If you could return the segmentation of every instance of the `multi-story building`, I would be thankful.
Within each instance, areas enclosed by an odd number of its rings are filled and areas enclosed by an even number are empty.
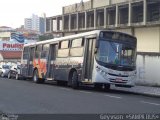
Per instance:
[[[24,28],[30,30],[32,29],[32,19],[30,18],[25,18],[25,21]]]
[[[11,32],[14,32],[14,29],[10,27],[5,26],[1,26],[0,29],[0,41],[9,41],[11,36]]]
[[[62,7],[63,11],[62,15],[54,16],[46,18],[46,32],[51,33],[55,33],[59,34],[60,32],[64,36],[97,29],[109,29],[127,33],[133,35],[137,37],[137,49],[138,53],[137,58],[137,79],[138,83],[148,84],[153,85],[160,85],[160,79],[159,81],[160,76],[158,72],[160,69],[160,57],[159,59],[160,53],[160,0],[91,0],[89,1]],[[154,72],[151,71],[154,70]]]
[[[25,18],[25,23],[24,28],[26,29],[38,31],[41,35],[42,34],[45,32],[45,16],[41,17],[40,17],[37,15],[33,14],[31,18]]]

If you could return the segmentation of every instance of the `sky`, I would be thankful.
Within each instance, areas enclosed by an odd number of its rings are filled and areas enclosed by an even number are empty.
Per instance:
[[[24,24],[24,18],[29,18],[33,15],[31,14],[35,14],[41,17],[42,13],[46,13],[47,18],[48,17],[52,16],[61,15],[62,13],[62,7],[65,6],[77,3],[80,3],[82,0],[0,0],[0,5],[1,3],[0,10],[0,26],[6,26],[14,28],[17,28]],[[83,0],[85,3],[85,1],[89,1],[87,0]]]

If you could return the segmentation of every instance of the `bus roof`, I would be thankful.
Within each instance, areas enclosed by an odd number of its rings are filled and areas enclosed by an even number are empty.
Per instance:
[[[25,44],[24,47],[29,46],[33,46],[41,44],[45,44],[50,43],[52,44],[60,42],[59,41],[71,39],[81,37],[87,36],[88,34],[88,36],[92,35],[97,34],[101,31],[99,30],[93,30],[95,31],[86,32],[73,35],[71,35],[63,37],[56,38],[47,40],[41,41],[34,43]]]
[[[89,36],[97,34],[95,35],[97,35],[102,31],[107,31],[105,32],[109,31],[107,32],[113,32],[125,34],[127,35],[136,38],[134,36],[124,33],[111,30],[95,30],[93,31],[81,33],[76,34],[63,37],[56,38],[47,40],[41,41],[34,43],[25,44],[24,47],[31,46],[33,46],[43,44],[55,44],[59,42],[60,41],[71,39],[77,38],[80,37]]]

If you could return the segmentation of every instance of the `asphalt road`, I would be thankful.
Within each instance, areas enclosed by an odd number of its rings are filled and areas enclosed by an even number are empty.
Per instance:
[[[60,114],[90,114],[113,113],[121,113],[119,114],[128,113],[160,113],[160,102],[159,98],[145,97],[145,96],[130,94],[132,93],[123,92],[121,91],[111,90],[107,92],[102,90],[103,91],[97,91],[92,88],[87,87],[83,87],[78,90],[74,90],[70,88],[63,86],[58,86],[53,83],[54,84],[38,84],[31,82],[33,81],[17,80],[13,80],[2,78],[0,78],[0,111],[1,111],[5,113],[24,114]]]

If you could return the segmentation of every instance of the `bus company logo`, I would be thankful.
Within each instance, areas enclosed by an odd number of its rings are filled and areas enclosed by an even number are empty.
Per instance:
[[[18,49],[22,50],[23,49],[23,45],[25,44],[21,44],[15,43],[16,44],[3,43],[3,49]]]

